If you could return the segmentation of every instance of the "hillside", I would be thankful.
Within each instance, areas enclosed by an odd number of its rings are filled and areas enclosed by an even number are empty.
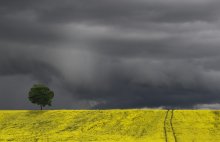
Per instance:
[[[84,110],[81,111],[67,110],[33,111],[23,110],[21,111],[0,111],[0,141],[19,141],[23,142],[25,141],[29,142],[33,141],[44,142],[59,142],[64,141],[75,142],[86,142],[90,141],[109,142],[153,142],[215,142],[220,141],[220,111],[196,110],[152,110]]]

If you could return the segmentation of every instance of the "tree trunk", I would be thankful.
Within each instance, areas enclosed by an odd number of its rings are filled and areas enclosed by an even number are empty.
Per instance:
[[[41,111],[42,109],[42,105],[40,105]]]

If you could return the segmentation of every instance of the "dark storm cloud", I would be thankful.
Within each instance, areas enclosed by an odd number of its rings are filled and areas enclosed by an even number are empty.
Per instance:
[[[18,60],[16,59],[8,59],[7,61],[1,60],[0,71],[0,76],[17,75],[26,75],[30,74],[33,77],[42,82],[50,82],[52,77],[55,76],[59,75],[59,73],[56,69],[49,65],[43,62],[35,61],[30,61],[23,59]]]
[[[15,42],[26,43],[37,43],[35,44],[47,43],[51,41],[59,40],[60,38],[58,34],[59,33],[54,32],[52,28],[48,26],[44,26],[36,24],[32,22],[25,21],[18,19],[6,19],[2,18],[0,22],[0,31],[1,31],[0,35],[1,41]]]
[[[42,82],[46,83],[50,82],[53,76],[61,76],[58,70],[51,65],[38,59],[35,59],[33,54],[37,52],[31,52],[25,51],[25,49],[20,47],[20,50],[7,48],[2,47],[0,50],[0,51],[2,55],[0,58],[0,76],[20,75],[29,75],[33,77],[33,78]],[[23,49],[23,52],[19,51]],[[40,57],[40,55],[37,56]]]
[[[50,86],[57,95],[53,108],[128,108],[155,107],[171,107],[190,108],[194,106],[203,108],[220,101],[218,84],[220,83],[219,48],[220,28],[219,24],[220,2],[216,0],[187,0],[183,1],[177,0],[121,0],[101,1],[95,0],[91,1],[69,0],[46,0],[42,1],[26,0],[17,1],[13,0],[0,1],[0,79],[0,100],[9,100],[14,93],[16,98],[22,97],[16,101],[1,101],[0,108],[8,109],[19,108],[31,108],[28,102],[21,103],[32,83],[42,82]],[[11,86],[15,89],[10,90]],[[13,82],[13,86],[9,85]]]
[[[214,21],[218,20],[219,16],[217,13],[219,12],[218,1],[211,0],[210,2],[201,0],[184,1],[174,0],[163,1],[161,0],[157,1],[149,0],[139,0],[135,1],[129,0],[124,0],[116,1],[118,0],[108,1],[101,1],[97,0],[93,1],[83,1],[77,0],[73,1],[66,1],[61,3],[57,0],[56,6],[48,9],[43,10],[41,13],[41,19],[46,21],[61,22],[67,22],[74,21],[79,22],[84,21],[95,22],[109,24],[120,24],[121,27],[123,21],[128,23],[123,23],[123,27],[135,21],[139,24],[143,24],[137,22],[151,22],[149,21],[158,22],[184,22],[191,21],[189,22],[198,21]]]

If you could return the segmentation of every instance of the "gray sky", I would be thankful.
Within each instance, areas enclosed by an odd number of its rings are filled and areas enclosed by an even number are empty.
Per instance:
[[[31,86],[36,83],[45,83],[56,93],[51,109],[82,109],[135,108],[163,107],[184,108],[220,108],[220,18],[220,0],[214,0],[93,0],[8,0],[0,0],[0,109],[38,109],[37,105],[32,105],[27,99],[27,95]]]

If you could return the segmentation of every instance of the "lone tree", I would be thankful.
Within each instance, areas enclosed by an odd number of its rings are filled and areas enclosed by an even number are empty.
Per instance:
[[[40,109],[42,110],[42,108],[46,106],[46,105],[51,106],[51,103],[54,96],[54,92],[52,91],[46,86],[42,84],[36,84],[30,89],[29,93],[29,97],[28,97],[31,102],[35,104],[40,105]]]

